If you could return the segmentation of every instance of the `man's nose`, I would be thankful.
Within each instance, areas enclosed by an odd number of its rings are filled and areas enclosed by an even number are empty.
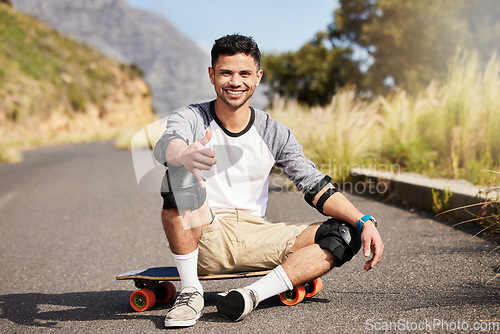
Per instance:
[[[241,84],[241,78],[239,74],[236,73],[231,76],[231,79],[229,83],[234,86],[240,86]]]

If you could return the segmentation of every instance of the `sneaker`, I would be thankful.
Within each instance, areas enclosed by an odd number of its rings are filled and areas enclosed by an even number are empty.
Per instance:
[[[239,321],[245,318],[250,312],[256,308],[258,304],[258,300],[257,293],[251,289],[243,288],[232,290],[226,293],[220,293],[216,295],[215,299],[215,303],[219,313],[226,318],[233,321]]]
[[[193,287],[186,287],[181,290],[173,306],[166,315],[165,322],[165,327],[184,327],[193,326],[200,317],[201,317],[204,304],[203,296]]]

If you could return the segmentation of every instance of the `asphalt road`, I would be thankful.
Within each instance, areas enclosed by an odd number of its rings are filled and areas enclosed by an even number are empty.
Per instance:
[[[24,163],[0,166],[0,333],[42,333],[47,332],[80,333],[150,333],[163,331],[163,317],[170,304],[141,313],[132,310],[127,299],[134,288],[132,282],[115,280],[116,275],[130,270],[172,264],[161,226],[160,211],[161,200],[157,194],[144,192],[137,187],[130,152],[114,150],[110,143],[94,143],[42,149],[26,152]],[[492,252],[495,245],[425,216],[397,207],[355,196],[348,196],[362,211],[377,216],[386,247],[383,260],[377,268],[367,273],[362,268],[364,260],[360,254],[344,266],[333,270],[323,277],[324,287],[320,294],[292,307],[283,306],[277,297],[265,301],[244,321],[237,323],[228,322],[217,314],[213,301],[216,292],[249,284],[253,279],[205,281],[206,298],[205,314],[193,328],[168,330],[173,333],[359,333],[386,329],[428,332],[474,331],[475,327],[497,333],[500,320],[500,277],[488,283],[494,276],[493,267],[500,263],[500,251]],[[323,218],[304,202],[300,194],[273,192],[270,197],[267,216],[273,221],[315,221]]]

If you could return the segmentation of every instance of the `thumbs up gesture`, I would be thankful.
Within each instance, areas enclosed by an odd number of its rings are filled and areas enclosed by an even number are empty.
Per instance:
[[[204,189],[205,183],[201,174],[201,171],[206,170],[210,170],[216,163],[215,155],[214,151],[206,147],[210,140],[212,135],[212,130],[207,129],[204,137],[189,146],[185,146],[178,151],[178,154],[175,160],[182,165],[193,174],[199,183]]]

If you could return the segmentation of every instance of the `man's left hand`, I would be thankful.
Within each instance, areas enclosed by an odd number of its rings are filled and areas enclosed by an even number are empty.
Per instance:
[[[362,230],[361,239],[363,246],[363,253],[366,258],[370,258],[370,252],[373,256],[365,262],[364,269],[367,271],[375,267],[381,260],[382,254],[384,249],[384,245],[381,237],[377,229],[372,221],[367,221],[363,226]]]

